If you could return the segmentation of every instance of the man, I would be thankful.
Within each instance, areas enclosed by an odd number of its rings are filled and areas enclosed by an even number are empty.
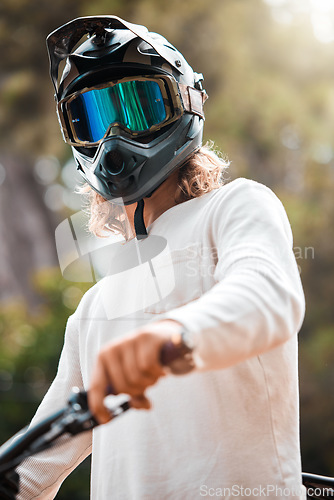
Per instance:
[[[224,186],[220,178],[225,165],[210,149],[201,147],[206,94],[202,87],[202,75],[195,73],[179,52],[162,37],[111,15],[76,19],[52,33],[48,38],[52,80],[55,86],[58,114],[64,138],[72,147],[77,167],[87,184],[91,202],[91,227],[97,235],[106,230],[123,234],[125,242],[110,251],[108,275],[88,291],[68,323],[57,376],[33,420],[37,421],[57,406],[63,405],[73,384],[89,390],[89,407],[102,424],[111,418],[102,401],[109,392],[130,394],[132,407],[150,410],[143,412],[133,410],[109,424],[64,443],[53,450],[30,459],[19,468],[22,500],[54,498],[64,478],[92,451],[92,495],[94,499],[190,500],[207,496],[234,498],[265,496],[271,498],[305,498],[301,485],[298,413],[297,336],[304,313],[304,298],[292,248],[291,230],[282,205],[269,188],[241,178]],[[186,352],[171,369],[184,375],[175,376],[161,364],[161,350],[171,341]],[[60,79],[58,74],[61,61],[66,63]]]

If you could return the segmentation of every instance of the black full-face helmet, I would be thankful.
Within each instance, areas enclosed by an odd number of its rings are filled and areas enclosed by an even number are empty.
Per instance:
[[[51,33],[47,39],[51,76],[56,92],[57,110],[60,124],[65,141],[71,145],[78,170],[89,185],[105,198],[116,203],[129,204],[140,201],[151,194],[172,172],[183,164],[201,146],[204,120],[203,105],[207,97],[201,83],[203,76],[194,72],[182,55],[161,35],[149,32],[144,26],[132,24],[114,16],[95,16],[75,19]]]

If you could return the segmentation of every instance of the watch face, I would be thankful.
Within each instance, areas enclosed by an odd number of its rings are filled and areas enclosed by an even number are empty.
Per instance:
[[[187,343],[184,339],[183,331],[181,334],[177,336],[177,338],[170,341],[166,343],[163,347],[160,358],[162,365],[168,367],[173,374],[178,375],[185,374],[193,370],[195,366],[192,354],[193,350]]]
[[[183,329],[181,332],[181,338],[184,345],[191,351],[193,351],[195,347],[195,345],[194,340],[189,331]]]
[[[193,370],[195,366],[191,351],[190,354],[188,351],[188,353],[174,360],[169,366],[170,369],[173,374],[178,375],[182,375],[188,373]]]

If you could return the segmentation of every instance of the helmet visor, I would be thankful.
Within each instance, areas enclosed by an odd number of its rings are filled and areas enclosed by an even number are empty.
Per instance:
[[[177,98],[178,94],[172,84],[172,80],[166,77],[152,78],[137,77],[139,78],[123,79],[95,87],[87,88],[73,94],[59,103],[58,110],[62,124],[66,141],[78,145],[96,145],[108,135],[112,126],[120,126],[134,135],[151,133],[181,116],[182,112],[181,102]]]

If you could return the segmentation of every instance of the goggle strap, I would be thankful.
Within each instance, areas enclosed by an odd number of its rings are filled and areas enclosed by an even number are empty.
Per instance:
[[[203,108],[205,101],[209,98],[205,90],[198,90],[192,87],[180,83],[178,84],[185,111],[192,113],[199,116],[204,119],[204,115]]]

